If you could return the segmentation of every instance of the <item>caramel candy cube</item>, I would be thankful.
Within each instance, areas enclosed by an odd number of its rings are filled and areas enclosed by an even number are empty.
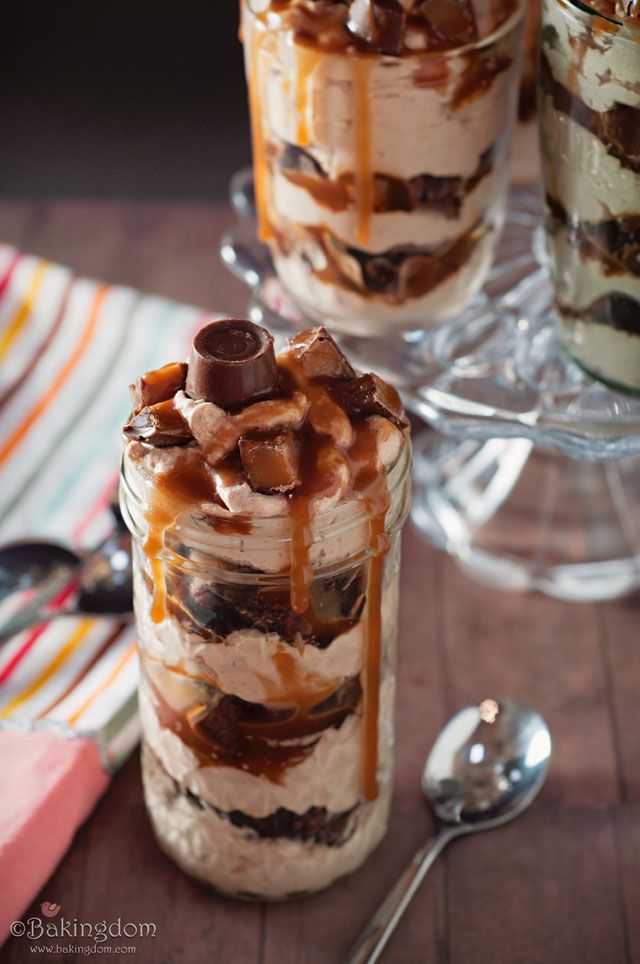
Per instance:
[[[289,492],[300,483],[299,469],[300,443],[294,432],[278,432],[260,436],[241,438],[239,442],[240,457],[249,483],[254,491],[268,494]]]
[[[147,372],[137,379],[134,385],[130,386],[134,414],[138,414],[142,409],[170,399],[179,391],[184,389],[187,375],[187,365],[183,362],[174,362],[152,371]]]

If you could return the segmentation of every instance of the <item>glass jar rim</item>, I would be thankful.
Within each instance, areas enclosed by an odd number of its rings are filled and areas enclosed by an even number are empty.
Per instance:
[[[263,547],[285,546],[290,544],[292,536],[291,516],[287,515],[263,516],[250,516],[251,528],[249,532],[226,532],[202,524],[203,515],[198,515],[198,509],[182,514],[167,531],[175,542],[176,537],[191,548],[205,553],[214,550],[235,550],[249,538],[256,549]],[[327,509],[313,517],[311,523],[314,541],[338,538],[368,522],[368,514],[362,500],[352,498]],[[398,498],[408,478],[411,465],[411,445],[409,439],[405,437],[397,457],[388,470],[388,483],[391,503],[386,520],[387,531],[399,526],[404,522],[408,509],[404,499]],[[127,468],[130,464],[125,452],[121,461],[120,487],[125,519],[129,518],[135,526],[135,520],[131,511],[131,502],[142,513],[143,499],[140,493],[136,491]],[[216,518],[223,522],[246,517],[230,514],[226,517],[222,515]],[[138,462],[136,469],[143,481],[151,475],[144,472]],[[128,523],[130,530],[136,534],[132,526]]]
[[[624,21],[608,16],[581,0],[548,0],[561,8],[569,16],[586,28],[593,30],[593,26],[596,25],[599,33],[611,43],[623,43],[638,47],[640,43],[640,28],[633,30],[625,29],[626,25]],[[621,30],[611,31],[610,26],[621,28]]]
[[[416,60],[432,62],[454,60],[474,52],[483,50],[496,44],[518,28],[523,21],[526,9],[526,0],[514,0],[515,5],[513,10],[508,17],[487,35],[476,40],[458,47],[437,51],[429,51],[411,50],[401,55],[387,54],[374,51],[364,51],[359,49],[340,51],[327,51],[328,55],[337,57],[344,56],[361,60],[375,59],[391,64],[398,64],[404,61]],[[258,15],[252,10],[248,0],[243,1],[252,14],[263,26],[266,30],[271,29],[258,19]]]

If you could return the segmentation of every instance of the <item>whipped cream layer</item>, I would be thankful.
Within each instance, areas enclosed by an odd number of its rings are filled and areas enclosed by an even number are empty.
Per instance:
[[[508,150],[517,97],[521,11],[515,3],[501,7],[500,28],[483,46],[423,52],[406,48],[397,56],[373,55],[355,49],[327,48],[306,31],[301,39],[283,17],[280,23],[243,5],[243,33],[253,121],[254,167],[261,238],[269,242],[279,278],[305,314],[316,320],[327,318],[337,330],[362,334],[435,324],[463,309],[484,281],[503,216],[508,176]],[[498,21],[490,5],[477,5],[476,17],[487,29]],[[295,152],[299,152],[299,169],[288,166]]]

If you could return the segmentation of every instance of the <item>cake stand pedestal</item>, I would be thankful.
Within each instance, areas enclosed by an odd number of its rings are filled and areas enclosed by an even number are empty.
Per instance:
[[[432,330],[424,330],[417,319],[415,331],[380,338],[340,337],[340,342],[359,367],[379,372],[398,388],[408,409],[438,431],[421,432],[415,441],[413,523],[431,542],[449,552],[471,576],[494,587],[515,591],[535,589],[571,601],[615,599],[640,587],[640,399],[617,393],[591,379],[565,354],[552,320],[552,296],[539,228],[539,202],[534,190],[516,189],[511,195],[504,229],[488,282],[466,313]],[[267,248],[256,241],[251,171],[240,171],[231,182],[231,200],[239,220],[220,242],[223,262],[250,287],[249,317],[283,338],[309,326],[278,283]]]

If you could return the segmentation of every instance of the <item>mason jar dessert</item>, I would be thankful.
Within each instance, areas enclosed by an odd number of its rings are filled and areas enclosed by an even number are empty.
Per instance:
[[[126,429],[120,499],[135,547],[135,605],[141,661],[140,706],[143,736],[143,776],[147,807],[160,845],[186,871],[225,894],[258,899],[284,899],[314,892],[356,868],[381,839],[386,827],[391,793],[395,642],[397,618],[400,528],[408,511],[410,447],[407,423],[397,393],[374,374],[358,374],[324,328],[304,332],[276,357],[270,334],[247,321],[229,319],[206,326],[196,335],[189,364],[175,363],[141,377],[133,388],[133,415]]]
[[[559,324],[569,352],[590,374],[622,390],[640,391],[640,5],[637,0],[595,0],[591,9],[567,0],[544,0],[539,110],[546,209],[546,236],[554,282]]]
[[[280,280],[306,316],[325,321],[340,332],[368,335],[431,327],[463,310],[484,281],[503,217],[508,178],[508,152],[517,100],[521,53],[523,0],[242,0],[242,26],[252,122],[255,188],[260,238],[269,244]]]

